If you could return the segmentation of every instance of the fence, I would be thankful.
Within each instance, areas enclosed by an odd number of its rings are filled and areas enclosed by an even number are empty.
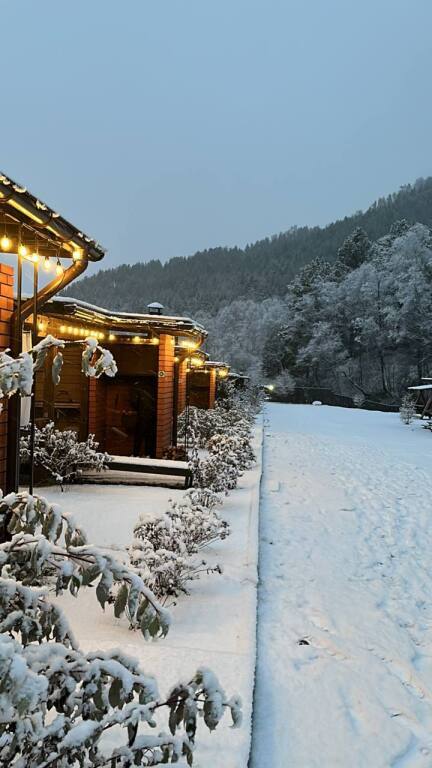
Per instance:
[[[356,404],[353,398],[348,396],[336,393],[327,388],[311,387],[296,387],[294,391],[290,393],[283,394],[273,391],[270,395],[270,399],[275,402],[281,402],[299,404],[310,404],[316,401],[320,401],[326,405],[336,406],[350,408],[360,407],[361,409],[372,410],[387,412],[399,412],[399,404],[389,404],[367,399],[362,402],[360,406]]]

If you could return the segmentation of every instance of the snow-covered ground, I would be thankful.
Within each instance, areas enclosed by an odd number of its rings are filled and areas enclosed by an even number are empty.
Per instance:
[[[267,420],[262,491],[257,685],[255,701],[252,768],[431,768],[432,761],[432,436],[417,423],[407,428],[396,415],[326,407],[272,404],[266,407]]]
[[[216,673],[228,696],[238,692],[243,700],[244,723],[239,730],[232,730],[228,714],[214,733],[210,733],[200,723],[197,735],[197,749],[194,761],[195,768],[246,768],[249,753],[252,698],[255,661],[255,639],[259,487],[261,472],[261,452],[262,430],[258,427],[254,441],[258,463],[242,477],[238,488],[227,497],[220,511],[221,516],[230,522],[232,533],[227,539],[203,551],[203,556],[210,562],[219,562],[224,570],[223,575],[204,576],[191,587],[192,596],[180,599],[172,611],[172,626],[166,639],[146,643],[139,632],[129,631],[126,620],[116,620],[109,608],[103,614],[91,590],[83,590],[76,599],[66,593],[60,600],[83,650],[118,648],[141,661],[142,670],[157,677],[161,696],[180,679],[189,679],[200,665],[209,667]],[[42,495],[58,503],[71,512],[86,531],[91,542],[112,551],[120,558],[126,557],[125,548],[131,543],[133,527],[142,512],[150,513],[164,510],[169,498],[180,498],[185,491],[151,487],[82,485],[70,487],[64,494],[55,488],[38,489]]]

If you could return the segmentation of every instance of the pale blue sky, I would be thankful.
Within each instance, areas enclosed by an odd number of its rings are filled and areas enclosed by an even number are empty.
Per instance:
[[[187,254],[214,245],[241,245],[299,224],[323,224],[361,208],[404,183],[432,174],[432,41],[432,0],[116,0],[39,0],[0,0],[1,58],[1,168],[109,248],[104,266]]]

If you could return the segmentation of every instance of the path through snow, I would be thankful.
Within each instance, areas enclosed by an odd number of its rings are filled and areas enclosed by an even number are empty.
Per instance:
[[[432,534],[431,474],[432,437],[416,424],[410,427],[402,425],[397,415],[335,408],[271,404],[267,408],[268,425],[266,431],[262,488],[258,655],[252,758],[252,768],[431,768],[432,762]]]

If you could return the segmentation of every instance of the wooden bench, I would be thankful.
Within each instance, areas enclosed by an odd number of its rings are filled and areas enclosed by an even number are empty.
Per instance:
[[[192,473],[188,463],[184,461],[174,461],[162,459],[148,459],[135,457],[113,456],[107,464],[109,470],[121,472],[130,472],[140,474],[149,474],[178,477],[184,477],[184,488],[190,488],[192,481]]]
[[[85,481],[105,483],[114,482],[122,482],[121,478],[109,478],[110,473],[115,474],[125,472],[134,472],[137,476],[137,480],[139,480],[139,475],[162,475],[166,477],[175,477],[184,478],[184,487],[189,489],[192,484],[192,472],[187,461],[172,461],[168,459],[143,459],[138,456],[111,456],[111,460],[107,464],[108,469],[101,472],[89,471],[82,474],[80,479]]]

